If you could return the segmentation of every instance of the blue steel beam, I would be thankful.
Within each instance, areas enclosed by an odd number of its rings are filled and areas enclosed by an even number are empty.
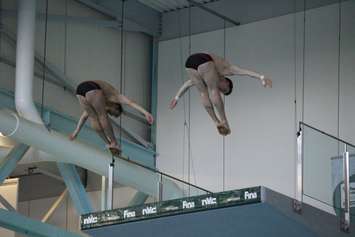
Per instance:
[[[92,145],[79,141],[70,141],[64,134],[51,130],[50,132],[42,126],[25,119],[8,109],[0,109],[0,131],[4,134],[11,134],[11,138],[16,141],[27,144],[52,155],[53,156],[45,156],[41,157],[41,161],[61,162],[73,164],[92,171],[102,176],[108,176],[108,168],[112,160],[111,154],[107,151],[102,151]],[[160,181],[164,183],[164,198],[169,199],[173,199],[185,194],[184,191],[176,184],[174,180],[184,183],[185,182],[151,168],[145,167],[133,161],[130,161],[124,158],[116,158],[115,172],[114,181],[134,188],[152,196],[157,196],[157,185]],[[205,190],[197,187],[197,189]]]
[[[12,148],[12,149],[6,157],[0,161],[0,183],[4,183],[3,182],[11,173],[16,167],[17,163],[18,163],[29,148],[29,146],[24,144],[17,144],[16,146]]]
[[[14,212],[10,212],[0,208],[0,226],[4,228],[8,229],[27,236],[38,237],[82,237],[87,235],[76,234],[69,232],[51,225],[43,223],[39,221],[31,219]]]
[[[93,209],[90,201],[83,185],[82,184],[81,180],[74,165],[70,164],[61,163],[57,163],[57,167],[58,167],[61,174],[68,189],[72,200],[74,204],[79,215],[82,215],[88,213],[93,212]]]

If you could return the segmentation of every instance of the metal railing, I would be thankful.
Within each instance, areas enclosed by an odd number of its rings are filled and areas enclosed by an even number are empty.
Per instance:
[[[352,215],[355,215],[351,210],[354,206],[351,205],[351,198],[354,199],[354,196],[350,197],[351,191],[351,177],[355,177],[355,171],[353,171],[353,176],[351,176],[351,167],[355,167],[355,160],[350,160],[350,152],[355,153],[355,145],[341,139],[305,123],[300,122],[297,134],[297,154],[296,177],[296,184],[295,199],[293,203],[294,212],[302,213],[302,205],[305,201],[306,197],[312,205],[340,216],[341,231],[349,232],[350,228],[350,220]],[[334,166],[333,162],[339,162]],[[339,159],[334,159],[335,156]]]
[[[178,198],[194,196],[198,195],[207,194],[211,194],[212,192],[206,189],[190,183],[166,173],[160,171],[156,169],[149,167],[125,157],[117,157],[115,158],[123,160],[129,163],[140,167],[154,173],[158,176],[157,183],[157,191],[156,196],[158,202],[165,201],[164,196],[164,180],[173,181],[181,190],[181,196],[177,197]],[[114,192],[113,191],[113,184],[114,168],[115,162],[112,162],[109,167],[108,188],[106,196],[106,209],[109,210],[113,209]]]

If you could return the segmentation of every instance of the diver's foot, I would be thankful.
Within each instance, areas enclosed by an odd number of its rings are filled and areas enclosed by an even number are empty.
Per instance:
[[[228,124],[224,122],[223,124],[223,122],[217,125],[217,127],[218,131],[221,135],[226,136],[230,134],[231,132],[231,131]]]
[[[109,149],[113,156],[120,156],[121,152],[121,150],[117,144],[108,144],[110,145],[106,145],[108,149]]]

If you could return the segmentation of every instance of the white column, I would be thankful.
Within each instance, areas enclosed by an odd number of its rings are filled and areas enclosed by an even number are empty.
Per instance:
[[[16,108],[19,114],[25,118],[34,122],[43,124],[40,116],[33,103],[33,87],[34,65],[35,39],[36,8],[36,0],[18,0],[17,37],[16,60],[16,71],[15,94],[15,98]]]

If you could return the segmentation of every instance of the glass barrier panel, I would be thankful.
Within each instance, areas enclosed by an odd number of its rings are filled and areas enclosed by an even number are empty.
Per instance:
[[[355,147],[351,146],[348,146],[349,158],[349,167],[350,185],[350,212],[351,218],[350,218],[352,226],[353,225],[355,225]]]
[[[342,156],[344,151],[344,144],[336,139],[308,126],[304,125],[303,128],[303,168],[304,166],[303,175],[303,187],[304,201],[318,208],[331,213],[337,212],[340,207],[339,203],[335,202],[335,191],[339,188],[339,184],[343,182],[343,170],[342,166],[343,162]]]
[[[163,193],[162,197],[162,201],[164,201],[174,199],[182,198],[195,196],[202,195],[209,193],[208,191],[198,187],[181,181],[168,176],[163,175],[162,184]]]

